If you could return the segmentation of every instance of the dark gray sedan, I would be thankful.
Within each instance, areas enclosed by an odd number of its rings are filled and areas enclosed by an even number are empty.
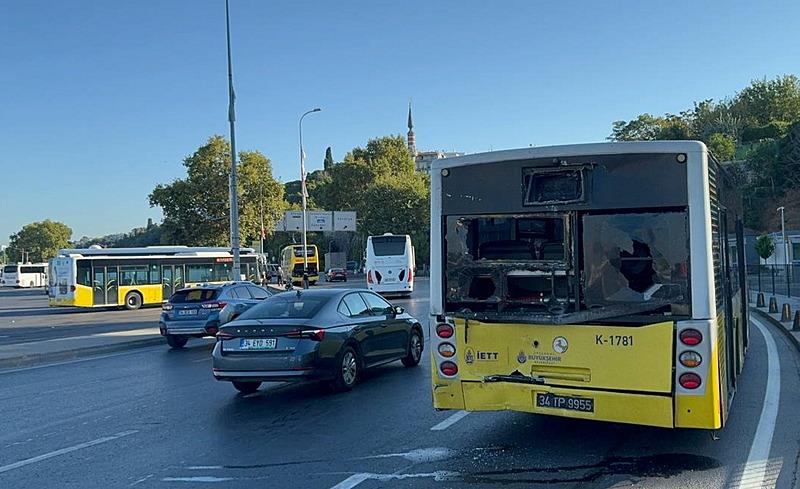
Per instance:
[[[398,360],[408,367],[416,366],[420,361],[423,349],[423,335],[420,323],[400,307],[393,306],[380,296],[367,290],[329,289],[304,290],[300,289],[274,295],[242,314],[235,320],[220,328],[212,355],[213,374],[217,380],[231,381],[236,389],[244,393],[254,393],[263,381],[288,381],[325,380],[337,391],[349,390],[355,385],[364,369]]]

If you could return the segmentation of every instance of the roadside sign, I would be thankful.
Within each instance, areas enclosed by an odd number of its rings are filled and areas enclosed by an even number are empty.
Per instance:
[[[324,232],[339,231],[352,232],[356,231],[356,212],[352,211],[307,211],[307,231],[312,232]],[[277,222],[275,231],[302,232],[302,211],[286,211],[283,218]]]
[[[356,231],[356,212],[352,211],[335,211],[334,216],[333,231]]]
[[[302,211],[286,211],[284,218],[286,231],[302,231]]]
[[[333,224],[332,213],[327,211],[307,211],[308,225],[308,231],[333,231]]]

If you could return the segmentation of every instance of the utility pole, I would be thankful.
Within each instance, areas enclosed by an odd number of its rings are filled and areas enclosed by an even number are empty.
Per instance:
[[[237,180],[237,169],[235,135],[235,95],[233,85],[231,51],[231,43],[229,13],[229,0],[225,2],[226,12],[227,56],[228,79],[229,91],[229,102],[228,119],[230,124],[231,142],[231,165],[229,189],[230,211],[230,239],[233,258],[233,279],[237,281],[241,279],[240,247],[239,234],[238,211]]]
[[[303,265],[303,272],[302,285],[305,290],[309,285],[308,275],[307,244],[307,198],[306,175],[304,164],[305,154],[303,149],[302,128],[303,119],[308,115],[315,112],[320,112],[322,108],[316,108],[307,111],[300,117],[299,124],[300,165],[301,177],[302,207],[302,235]]]

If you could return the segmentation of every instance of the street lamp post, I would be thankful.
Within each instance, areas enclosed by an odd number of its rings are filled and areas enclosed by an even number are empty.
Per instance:
[[[783,246],[784,261],[786,277],[787,289],[787,296],[791,297],[789,270],[788,261],[789,263],[788,250],[788,242],[786,234],[785,225],[785,208],[786,207],[782,206],[777,209],[781,215],[781,230]]]
[[[299,133],[300,155],[301,188],[302,198],[302,239],[303,261],[303,288],[306,289],[309,287],[308,279],[307,240],[307,203],[306,174],[304,164],[305,155],[303,150],[302,127],[303,119],[308,115],[315,112],[320,112],[322,108],[315,108],[302,114],[299,120]]]
[[[227,60],[229,88],[229,104],[228,119],[230,124],[231,142],[231,167],[229,183],[230,217],[230,239],[233,258],[233,279],[237,281],[241,279],[240,249],[239,234],[238,211],[237,180],[237,170],[235,136],[235,96],[233,86],[231,52],[229,12],[229,2],[226,0],[226,25],[227,47]]]

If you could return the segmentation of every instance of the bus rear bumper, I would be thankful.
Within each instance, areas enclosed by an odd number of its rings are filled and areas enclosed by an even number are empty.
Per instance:
[[[461,383],[463,394],[464,410],[469,411],[485,411],[508,410],[574,418],[671,428],[674,427],[673,401],[669,394],[638,394],[563,388],[540,385],[533,385],[498,382],[494,383],[472,382],[466,381]],[[539,393],[545,393],[577,399],[591,399],[593,407],[592,412],[538,406],[536,400]]]

